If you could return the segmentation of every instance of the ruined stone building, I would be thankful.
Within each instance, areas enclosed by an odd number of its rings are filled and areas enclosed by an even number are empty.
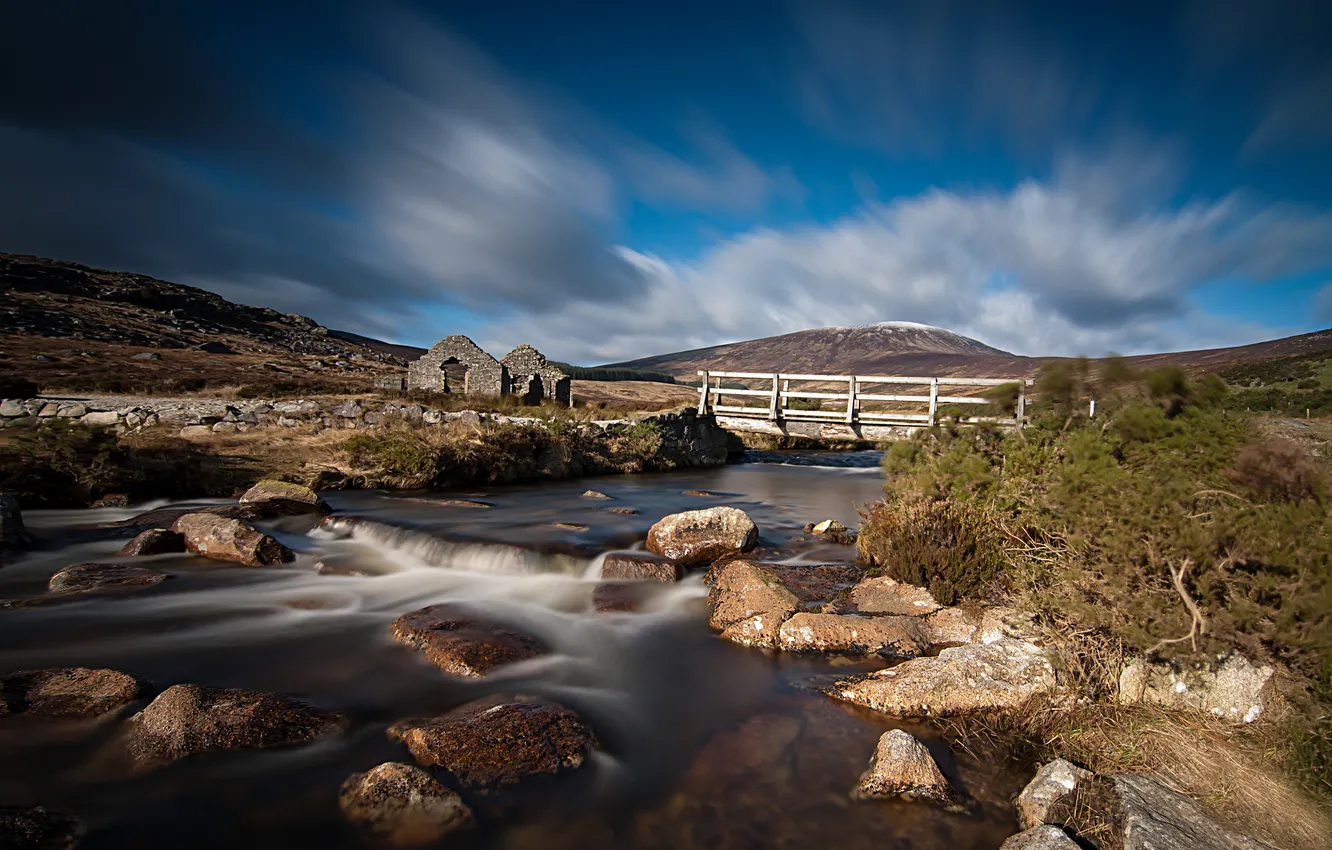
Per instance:
[[[438,392],[449,392],[482,396],[498,396],[513,393],[521,396],[525,404],[538,405],[543,398],[567,405],[571,402],[571,378],[561,370],[550,365],[545,357],[531,345],[520,345],[499,361],[481,349],[468,337],[456,334],[437,343],[421,358],[409,364],[407,388]]]

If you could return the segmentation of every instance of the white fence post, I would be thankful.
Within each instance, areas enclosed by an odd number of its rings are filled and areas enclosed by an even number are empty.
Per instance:
[[[854,422],[856,397],[857,391],[857,382],[855,376],[849,378],[849,390],[846,414],[846,423],[851,424]]]
[[[772,384],[770,402],[769,419],[775,421],[779,418],[779,408],[780,392],[779,375],[775,373],[772,377]]]
[[[700,389],[700,399],[698,407],[698,415],[704,415],[708,413],[708,407],[709,383],[710,379],[708,371],[700,371],[702,378]]]
[[[1020,429],[1025,428],[1025,389],[1026,383],[1024,380],[1020,387],[1016,407],[1015,424],[1015,428]]]
[[[929,411],[928,426],[933,427],[936,423],[936,418],[938,402],[938,378],[932,378],[931,381],[929,405]]]

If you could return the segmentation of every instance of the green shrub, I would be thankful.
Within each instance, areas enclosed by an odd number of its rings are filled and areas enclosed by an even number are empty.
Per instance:
[[[993,595],[1001,567],[1000,547],[995,526],[979,507],[960,501],[940,500],[900,504],[876,503],[864,513],[857,543],[861,557],[885,574],[904,582],[927,588],[941,604],[950,605],[962,598]]]

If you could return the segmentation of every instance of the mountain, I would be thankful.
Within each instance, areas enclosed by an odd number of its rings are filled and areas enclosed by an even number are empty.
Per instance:
[[[610,364],[605,367],[662,371],[681,379],[695,380],[700,370],[834,374],[943,375],[980,373],[1024,375],[1038,367],[1037,360],[1014,355],[943,328],[908,322],[884,322],[862,326],[821,328]]]
[[[390,355],[396,358],[406,361],[416,360],[428,352],[427,348],[389,343],[373,338],[346,331],[329,329],[329,335],[342,340],[358,344]]]

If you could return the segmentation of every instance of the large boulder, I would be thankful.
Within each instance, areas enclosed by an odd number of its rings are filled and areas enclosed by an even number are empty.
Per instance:
[[[878,576],[863,579],[842,596],[827,605],[824,610],[829,613],[876,615],[925,616],[934,613],[942,607],[926,589],[897,581],[887,576]]]
[[[23,714],[46,717],[85,718],[97,716],[125,705],[139,697],[141,690],[139,682],[128,674],[108,669],[70,668],[57,668],[16,672],[0,677],[0,716]]]
[[[100,591],[130,591],[155,585],[171,577],[169,574],[147,568],[121,564],[99,563],[86,563],[69,566],[59,571],[50,578],[48,588],[51,592],[67,594]]]
[[[827,695],[896,716],[948,716],[980,711],[1015,709],[1036,696],[1054,693],[1059,688],[1049,650],[1019,640],[1007,638],[988,644],[974,644],[942,650],[938,656],[917,658],[888,669],[842,679],[824,690]]]
[[[851,796],[862,799],[899,797],[908,800],[924,800],[944,805],[952,805],[958,802],[959,796],[942,774],[928,749],[910,734],[899,728],[885,733],[879,739],[868,769],[861,777]]]
[[[874,654],[891,658],[914,658],[929,650],[929,643],[918,619],[906,616],[888,616],[866,617],[821,613],[798,612],[781,624],[778,633],[778,647],[787,652],[837,652],[867,655]]]
[[[469,677],[481,677],[497,667],[536,657],[548,651],[539,640],[509,628],[485,622],[447,605],[434,605],[403,614],[391,623],[391,633],[396,641],[422,652],[428,661],[451,674]]]
[[[666,516],[650,528],[646,545],[649,551],[691,566],[707,564],[720,559],[733,557],[751,550],[758,544],[758,528],[744,511],[729,507],[716,507],[708,509],[684,512]]]
[[[999,850],[1080,850],[1079,845],[1070,838],[1066,832],[1059,828],[1051,825],[1041,825],[1010,837],[1004,841]]]
[[[1075,794],[1080,783],[1090,779],[1094,774],[1060,758],[1043,765],[1019,795],[1016,802],[1019,825],[1028,830],[1050,821],[1050,812],[1057,803]]]
[[[377,840],[399,847],[436,843],[449,834],[473,827],[476,823],[472,812],[456,793],[444,787],[425,771],[412,765],[390,762],[348,777],[340,789],[339,806],[345,818]]]
[[[134,761],[143,766],[154,766],[201,753],[246,748],[266,748],[306,743],[345,727],[345,719],[338,713],[322,711],[300,702],[268,693],[180,684],[169,688],[128,721],[127,749]]]
[[[117,554],[122,557],[145,556],[164,554],[182,553],[186,551],[186,544],[183,536],[177,532],[162,528],[151,528],[142,532],[124,545]]]
[[[403,741],[420,764],[443,768],[451,774],[461,788],[480,794],[506,791],[536,779],[547,778],[582,766],[596,743],[596,737],[574,712],[551,701],[510,696],[496,696],[469,703],[438,717],[403,721],[388,728],[390,737]]]
[[[0,848],[7,850],[73,850],[79,843],[85,829],[79,819],[66,812],[44,807],[0,806]]]
[[[234,562],[249,566],[269,566],[294,560],[294,553],[271,536],[257,530],[238,519],[200,512],[185,514],[175,521],[171,530],[181,534],[189,551],[209,558]]]
[[[611,553],[604,557],[601,572],[601,579],[620,580],[646,580],[664,582],[676,582],[683,576],[683,570],[681,565],[669,559],[645,554]]]
[[[1215,662],[1189,666],[1163,662],[1151,663],[1136,658],[1122,669],[1119,684],[1119,698],[1122,703],[1145,702],[1176,710],[1190,710],[1210,714],[1233,723],[1249,723],[1257,719],[1274,696],[1275,670],[1270,666],[1255,666],[1240,654],[1231,654]]]
[[[24,526],[19,504],[16,498],[8,493],[0,493],[0,566],[4,565],[6,552],[16,552],[27,548],[31,543],[31,539]]]
[[[709,625],[726,639],[742,645],[775,648],[778,643],[780,626],[799,609],[800,601],[766,565],[745,561],[729,561],[713,567],[708,576],[710,614]]]
[[[290,503],[293,513],[304,505],[309,511],[326,514],[330,512],[329,506],[315,491],[304,485],[272,479],[263,479],[244,493],[238,501],[242,504],[251,504],[277,501]]]
[[[1065,796],[1052,806],[1047,816],[1048,822],[1061,826],[1083,837],[1098,850],[1236,850],[1272,850],[1269,846],[1228,828],[1211,817],[1192,799],[1169,788],[1153,778],[1137,773],[1107,776],[1095,776],[1078,783],[1077,793]]]

